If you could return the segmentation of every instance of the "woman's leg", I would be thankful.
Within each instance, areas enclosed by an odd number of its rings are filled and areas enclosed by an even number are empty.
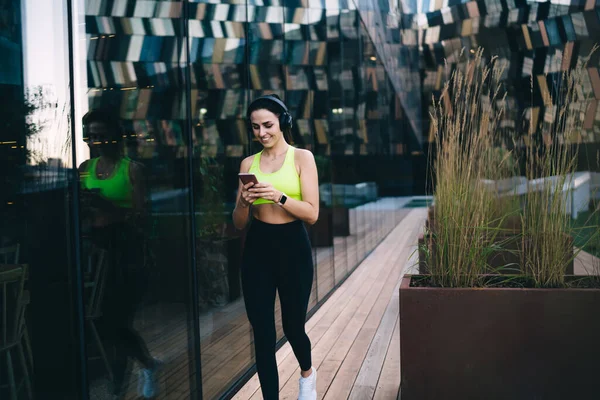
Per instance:
[[[115,393],[121,393],[124,384],[124,380],[131,366],[128,362],[130,358],[139,361],[145,369],[154,367],[154,361],[149,352],[145,342],[133,326],[137,300],[135,295],[136,289],[136,283],[129,279],[123,280],[125,271],[121,271],[120,277],[117,282],[113,282],[110,293],[105,304],[103,317],[105,329],[105,339],[112,343],[115,349],[115,357],[113,365]]]
[[[312,367],[311,352],[311,342],[305,330],[305,324],[308,304],[313,282],[313,261],[311,247],[307,234],[303,225],[297,225],[292,237],[287,237],[286,246],[281,248],[281,263],[278,274],[278,290],[281,306],[283,329],[286,336],[303,371],[307,371]]]
[[[121,304],[123,311],[121,338],[122,344],[124,345],[126,354],[140,363],[143,368],[150,369],[155,366],[155,361],[150,352],[144,339],[134,327],[135,316],[141,303],[148,284],[147,271],[134,265],[125,272],[124,278],[125,282],[123,289],[128,292],[121,297],[126,299],[127,305]]]
[[[268,251],[263,251],[264,246],[252,245],[251,231],[246,244],[242,272],[242,285],[245,304],[248,317],[253,329],[255,354],[258,374],[264,400],[278,400],[279,384],[277,366],[275,354],[276,342],[276,334],[274,309],[276,290],[275,279],[272,268],[266,261],[270,255]]]
[[[121,300],[119,304],[121,315],[119,326],[122,349],[126,355],[141,363],[144,368],[149,369],[154,367],[155,361],[152,357],[145,341],[134,327],[135,316],[142,302],[148,286],[148,267],[145,263],[146,255],[145,238],[131,227],[123,226],[120,239],[116,244],[119,257],[117,268],[119,268],[119,286],[117,291]]]

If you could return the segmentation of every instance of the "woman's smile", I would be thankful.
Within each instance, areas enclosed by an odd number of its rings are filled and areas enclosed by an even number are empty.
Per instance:
[[[272,136],[271,135],[267,135],[260,138],[261,143],[265,144],[269,142],[271,140]]]

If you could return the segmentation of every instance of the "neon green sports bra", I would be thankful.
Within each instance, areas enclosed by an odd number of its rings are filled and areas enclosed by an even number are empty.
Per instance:
[[[248,172],[256,175],[258,182],[270,183],[276,189],[284,193],[290,198],[298,200],[302,200],[301,186],[300,177],[296,169],[294,158],[295,148],[289,145],[283,165],[278,171],[271,173],[263,173],[260,169],[260,163],[262,151],[255,155],[251,166]],[[273,204],[274,202],[260,198],[253,203],[254,205],[267,204]]]
[[[126,208],[132,208],[133,204],[132,199],[133,187],[129,175],[131,160],[125,156],[118,163],[109,177],[105,179],[99,179],[97,176],[97,165],[99,158],[91,159],[87,171],[82,172],[80,178],[82,189],[100,189],[99,194],[107,200],[119,207]]]

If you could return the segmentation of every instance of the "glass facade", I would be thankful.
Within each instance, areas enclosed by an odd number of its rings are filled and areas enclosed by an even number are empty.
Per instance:
[[[457,65],[467,63],[480,46],[487,61],[496,56],[496,60],[504,69],[503,81],[508,89],[506,115],[502,126],[508,134],[518,135],[517,141],[530,134],[543,134],[543,121],[553,121],[559,105],[549,102],[549,92],[558,93],[561,74],[587,59],[600,36],[600,15],[597,1],[507,1],[493,0],[471,1],[429,1],[417,2],[402,0],[402,23],[400,35],[404,46],[421,49],[421,58],[419,64],[422,92],[422,115],[427,115],[431,108],[431,97],[439,98],[447,76]],[[599,166],[596,159],[600,130],[600,109],[597,105],[600,98],[600,83],[598,70],[600,55],[596,50],[587,61],[587,73],[582,77],[581,88],[586,104],[582,106],[586,114],[584,126],[580,133],[586,160],[582,162],[581,170],[597,170]],[[423,120],[422,142],[432,142],[432,131],[428,121]]]
[[[126,398],[136,398],[143,368],[160,360],[159,399],[227,399],[254,371],[252,332],[246,317],[240,284],[240,266],[246,232],[235,230],[231,220],[241,159],[261,149],[247,129],[245,109],[253,97],[276,92],[288,105],[294,118],[293,145],[313,151],[318,166],[321,209],[318,222],[309,228],[316,270],[308,315],[319,307],[404,216],[393,196],[421,193],[424,174],[421,140],[421,102],[413,100],[420,89],[418,48],[402,44],[400,5],[392,2],[309,0],[156,1],[66,0],[0,0],[0,163],[2,167],[0,199],[0,282],[20,273],[24,281],[20,302],[3,301],[4,310],[19,304],[26,317],[18,320],[16,344],[7,352],[0,342],[0,397],[63,399],[103,399],[117,387],[127,392]],[[107,205],[96,193],[109,190],[113,200]],[[583,25],[573,19],[571,34],[579,35]],[[277,310],[278,339],[285,340]]]

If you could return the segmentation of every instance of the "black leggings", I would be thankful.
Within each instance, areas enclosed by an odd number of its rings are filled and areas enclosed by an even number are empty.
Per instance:
[[[137,310],[143,299],[148,281],[144,238],[131,227],[124,224],[115,224],[102,228],[96,228],[92,231],[94,243],[107,251],[106,258],[107,271],[105,286],[105,294],[102,306],[102,315],[99,328],[102,339],[114,347],[115,352],[112,364],[114,375],[114,394],[118,393],[124,388],[128,367],[128,359],[133,358],[142,364],[144,368],[150,368],[154,362],[144,341],[134,327],[134,318]]]
[[[310,242],[304,224],[300,221],[283,224],[268,224],[254,219],[247,236],[243,258],[242,275],[242,284],[247,314],[253,329],[257,369],[264,400],[274,400],[279,398],[279,382],[275,352],[276,342],[276,333],[274,309],[276,293],[278,291],[280,297],[283,330],[303,371],[311,369],[311,343],[305,331],[305,323],[308,304],[313,281],[313,260]]]

